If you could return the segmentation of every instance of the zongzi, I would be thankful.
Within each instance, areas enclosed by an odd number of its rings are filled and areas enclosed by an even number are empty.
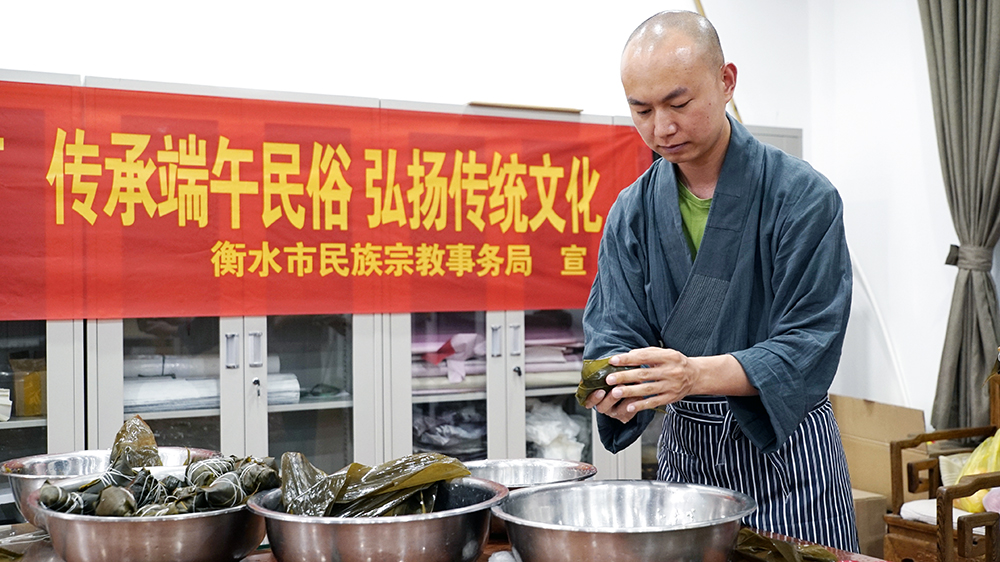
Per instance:
[[[591,393],[597,390],[609,391],[613,386],[606,383],[607,376],[615,372],[627,370],[634,368],[630,366],[614,366],[609,363],[609,358],[604,358],[593,360],[584,360],[581,375],[581,379],[576,394],[576,399],[581,406],[585,406],[585,402]]]

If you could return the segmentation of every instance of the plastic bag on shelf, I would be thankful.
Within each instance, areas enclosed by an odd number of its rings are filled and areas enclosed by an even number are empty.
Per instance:
[[[526,437],[528,442],[536,445],[542,458],[556,458],[577,461],[581,460],[585,444],[577,440],[581,430],[579,422],[557,405],[537,400],[529,400],[527,404],[528,408],[526,419]]]

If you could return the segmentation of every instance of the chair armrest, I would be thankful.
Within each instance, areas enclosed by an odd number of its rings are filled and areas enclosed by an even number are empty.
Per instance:
[[[939,458],[929,458],[918,461],[914,461],[907,463],[907,490],[911,493],[927,492],[928,499],[935,499],[936,491],[941,484]],[[926,478],[920,475],[926,471],[927,475]]]
[[[954,500],[972,495],[981,490],[1000,486],[1000,472],[964,476],[957,484],[950,486],[940,486],[937,491],[937,537],[938,559],[943,562],[954,562],[955,550],[952,546],[954,542],[953,505]],[[978,557],[987,554],[987,562],[1000,562],[1000,514],[992,512],[983,512],[963,516],[958,519],[958,556],[968,558]],[[977,543],[974,542],[973,530],[979,527],[986,527],[985,541]]]
[[[902,450],[914,448],[928,442],[935,441],[990,436],[997,432],[997,428],[993,426],[984,426],[984,427],[952,429],[919,434],[906,439],[890,442],[891,509],[893,513],[898,514],[904,498]],[[923,488],[919,478],[919,470],[915,481],[906,483],[908,488],[915,492],[927,490],[930,498],[935,497],[933,488]],[[927,485],[932,486],[938,482],[930,482],[938,475],[929,475]]]

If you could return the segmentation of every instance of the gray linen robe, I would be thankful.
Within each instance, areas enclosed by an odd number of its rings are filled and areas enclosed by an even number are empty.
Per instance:
[[[599,251],[598,269],[584,315],[585,358],[593,359],[652,345],[675,349],[689,356],[732,354],[741,364],[759,397],[728,397],[729,407],[744,433],[764,454],[775,451],[797,427],[809,410],[826,397],[839,361],[851,304],[852,272],[843,224],[841,199],[832,184],[805,162],[758,141],[731,117],[732,135],[713,198],[701,246],[693,263],[682,229],[674,165],[659,158],[635,183],[621,192],[608,216]],[[626,425],[604,415],[597,416],[601,439],[607,449],[615,453],[635,441],[654,415],[644,410]]]

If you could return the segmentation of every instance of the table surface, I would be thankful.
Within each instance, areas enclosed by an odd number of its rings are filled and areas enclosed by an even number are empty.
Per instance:
[[[53,550],[50,542],[46,540],[29,544],[11,545],[4,544],[2,539],[14,535],[21,535],[35,531],[35,527],[26,524],[7,526],[0,526],[0,545],[6,549],[25,554],[17,562],[59,562],[63,560],[57,556]],[[497,552],[510,549],[510,545],[505,537],[491,537],[487,542],[477,562],[487,562],[490,556]],[[829,549],[840,561],[879,562],[879,559],[863,555],[833,549]],[[271,551],[262,550],[245,558],[242,562],[277,562]],[[808,544],[803,541],[771,533],[763,532],[761,534],[797,544]]]
[[[489,556],[497,552],[510,549],[510,544],[505,538],[498,540],[491,539],[486,544],[483,552],[477,562],[487,562]],[[832,549],[828,549],[836,556],[838,561],[875,562],[884,562],[879,559],[870,557],[865,555]],[[796,544],[809,544],[804,541],[783,536],[773,533],[761,532],[761,534],[770,537],[787,541]],[[267,558],[262,558],[261,562],[267,561]]]

